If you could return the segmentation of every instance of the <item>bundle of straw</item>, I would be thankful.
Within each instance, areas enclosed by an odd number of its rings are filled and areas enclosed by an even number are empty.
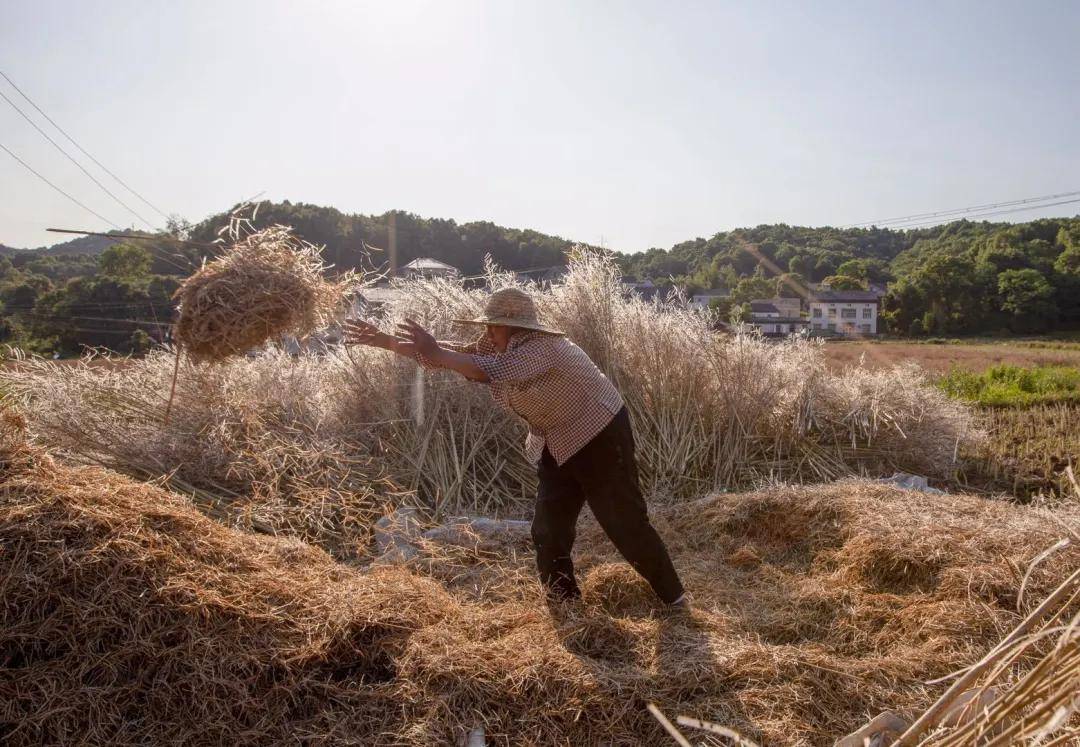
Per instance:
[[[215,361],[250,350],[273,338],[288,334],[304,337],[330,322],[345,303],[345,295],[354,285],[352,274],[331,282],[324,277],[326,267],[321,261],[320,248],[294,236],[288,227],[276,225],[242,237],[234,235],[235,241],[219,256],[183,282],[174,297],[179,303],[179,317],[175,327],[175,338],[192,359],[198,361]]]

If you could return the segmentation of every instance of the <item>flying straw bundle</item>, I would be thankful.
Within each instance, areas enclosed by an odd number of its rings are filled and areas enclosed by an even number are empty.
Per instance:
[[[273,338],[288,334],[303,337],[326,325],[343,306],[346,294],[353,285],[351,274],[332,282],[323,277],[326,267],[321,261],[320,248],[294,236],[288,227],[276,225],[238,239],[219,256],[183,282],[174,297],[179,303],[179,316],[175,328],[175,338],[194,361],[215,361],[246,352]]]

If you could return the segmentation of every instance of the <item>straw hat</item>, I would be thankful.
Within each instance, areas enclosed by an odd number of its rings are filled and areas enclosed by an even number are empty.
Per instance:
[[[531,296],[518,288],[507,288],[491,294],[485,306],[483,314],[475,319],[454,319],[460,323],[486,325],[502,325],[532,330],[549,334],[563,336],[563,332],[546,327],[538,322],[535,304]]]

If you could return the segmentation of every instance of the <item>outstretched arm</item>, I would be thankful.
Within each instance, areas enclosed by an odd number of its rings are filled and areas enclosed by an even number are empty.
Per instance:
[[[427,367],[445,368],[456,371],[471,380],[479,382],[489,382],[488,375],[474,363],[471,355],[452,350],[442,345],[416,322],[409,320],[399,327],[400,336],[394,336],[381,331],[369,322],[358,320],[351,320],[346,323],[346,343],[365,345],[389,350],[405,357],[413,358]]]
[[[416,352],[405,347],[405,342],[379,330],[375,325],[363,320],[346,320],[345,325],[345,344],[363,345],[385,349],[410,358]]]
[[[416,322],[410,319],[398,326],[398,344],[407,345],[417,354],[433,365],[455,371],[470,380],[485,383],[490,381],[488,374],[476,364],[472,355],[455,351],[442,346],[435,338]]]

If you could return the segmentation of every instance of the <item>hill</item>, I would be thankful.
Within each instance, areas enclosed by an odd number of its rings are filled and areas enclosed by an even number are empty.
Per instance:
[[[21,255],[31,256],[98,255],[108,248],[120,242],[119,240],[95,236],[81,236],[69,240],[60,242],[56,244],[29,249],[19,249],[0,244],[0,255],[9,257]]]
[[[614,255],[619,268],[628,279],[651,280],[664,291],[677,287],[689,295],[705,289],[727,288],[732,296],[719,311],[725,315],[752,298],[805,295],[810,284],[825,283],[838,288],[889,287],[882,303],[883,328],[892,333],[914,336],[1002,333],[1041,333],[1080,328],[1080,218],[1060,218],[1019,224],[960,221],[923,229],[804,227],[781,224],[735,229],[639,253]],[[575,241],[529,229],[507,228],[484,220],[464,223],[395,211],[376,215],[348,214],[334,208],[285,201],[261,203],[250,224],[259,229],[276,223],[292,226],[301,238],[324,247],[324,262],[342,271],[387,264],[392,233],[396,240],[399,266],[421,256],[452,264],[468,276],[482,274],[487,256],[504,269],[516,271],[562,267]],[[75,352],[85,345],[103,345],[126,352],[132,349],[131,328],[88,336],[81,331],[98,325],[67,319],[78,306],[83,317],[125,317],[106,288],[86,288],[97,269],[98,259],[116,240],[87,236],[32,250],[0,249],[0,302],[11,320],[0,326],[0,339],[40,350]],[[216,250],[207,247],[233,219],[229,210],[178,231],[188,242],[161,233],[155,241],[137,241],[150,256],[149,271],[169,287],[193,271]],[[166,295],[164,308],[140,302],[139,319],[155,323],[170,316]],[[70,284],[81,279],[77,299],[68,304]]]

